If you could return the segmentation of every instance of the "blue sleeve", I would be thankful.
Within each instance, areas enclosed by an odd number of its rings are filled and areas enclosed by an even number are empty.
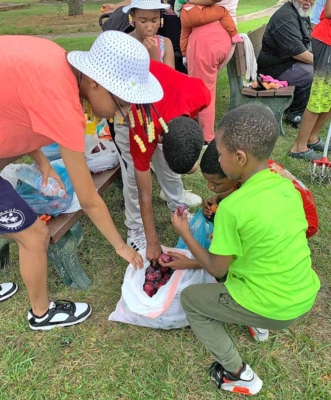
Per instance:
[[[325,6],[326,2],[326,0],[316,0],[315,6],[314,6],[311,18],[311,23],[316,25],[317,24],[320,22],[320,16],[322,11]]]

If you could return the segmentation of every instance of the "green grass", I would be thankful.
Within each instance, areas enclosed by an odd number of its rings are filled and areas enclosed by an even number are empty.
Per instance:
[[[88,51],[96,38],[96,36],[92,36],[90,37],[82,37],[57,39],[53,40],[62,47],[66,49],[67,52],[75,50]]]
[[[98,19],[101,13],[100,9],[102,2],[84,2],[83,6],[84,10],[84,16],[68,17],[68,5],[64,2],[55,2],[53,3],[37,3],[31,4],[30,8],[21,10],[14,10],[0,13],[0,35],[11,34],[47,35],[48,34],[64,34],[80,32],[100,32],[100,28],[98,23]]]
[[[97,36],[90,36],[86,37],[64,38],[55,39],[53,40],[68,51],[76,50],[80,50],[87,51],[91,46],[96,37]],[[262,25],[268,23],[269,17],[264,18],[256,19],[249,21],[239,22],[238,25],[239,32],[246,33],[257,28]],[[221,78],[224,74],[224,70],[221,74]],[[222,81],[224,79],[220,78]]]
[[[273,6],[277,4],[278,0],[245,0],[243,1],[239,1],[238,7],[237,10],[237,16],[249,14],[255,12],[266,9]]]
[[[19,284],[20,289],[17,295],[7,302],[1,303],[0,332],[0,400],[111,400],[115,399],[144,400],[199,400],[238,399],[238,396],[218,391],[208,377],[208,367],[212,361],[212,357],[196,338],[189,328],[167,332],[108,322],[108,314],[114,310],[121,294],[121,285],[127,264],[116,255],[105,239],[87,218],[80,219],[84,229],[84,242],[79,248],[79,256],[82,266],[94,283],[87,291],[77,291],[64,286],[53,268],[49,267],[48,287],[51,299],[66,298],[75,301],[89,301],[93,306],[94,312],[87,321],[79,326],[42,333],[31,332],[27,326],[26,313],[30,306],[26,292],[19,273],[17,245],[11,244],[11,263],[8,269],[0,271],[0,282],[13,280]],[[309,186],[314,195],[318,209],[320,224],[319,232],[309,241],[312,254],[313,265],[321,280],[322,287],[313,310],[304,320],[286,330],[271,333],[270,339],[265,343],[257,343],[250,339],[245,328],[232,325],[225,325],[241,355],[257,372],[264,382],[263,390],[255,399],[270,400],[331,400],[331,355],[330,346],[331,324],[330,262],[331,254],[331,204],[330,187],[310,182],[307,162],[289,159],[286,155],[298,131],[285,125],[286,136],[278,139],[272,157],[285,166],[299,179]],[[156,227],[162,244],[174,246],[178,238],[170,224],[170,214],[165,203],[159,199],[159,186],[153,175],[153,206],[156,219]],[[122,236],[126,236],[123,196],[119,185],[113,184],[104,197],[107,205]],[[218,78],[217,105],[217,120],[226,113],[229,102],[229,85],[225,69]],[[204,197],[211,195],[200,172],[182,178],[186,189],[190,189]],[[95,37],[80,37],[72,39],[56,39],[57,43],[69,50],[88,50]],[[267,21],[260,19],[238,24],[242,33],[254,29]],[[321,134],[325,138],[327,127]]]
[[[241,33],[247,33],[258,28],[263,25],[268,23],[270,17],[263,17],[261,18],[255,19],[248,21],[238,21],[238,31]]]
[[[20,286],[20,291],[12,300],[1,304],[0,332],[0,399],[34,399],[38,400],[61,399],[76,400],[105,399],[158,399],[181,400],[238,399],[235,395],[220,393],[208,378],[208,367],[212,360],[211,356],[195,337],[189,328],[167,332],[108,322],[107,317],[115,308],[121,293],[121,286],[126,266],[88,219],[84,217],[82,221],[84,232],[84,242],[79,248],[79,256],[84,269],[94,282],[87,291],[77,291],[64,286],[50,265],[49,272],[49,290],[51,298],[68,298],[75,301],[90,301],[95,309],[90,319],[80,326],[41,333],[30,332],[27,326],[26,315],[29,303],[19,272],[16,245],[11,246],[11,264],[9,269],[0,272],[0,281],[15,280]],[[230,325],[226,327],[244,360],[250,363],[264,381],[264,387],[256,399],[313,400],[331,398],[330,373],[331,354],[330,350],[331,298],[329,288],[331,283],[330,274],[331,207],[330,188],[310,183],[307,163],[285,157],[297,131],[286,126],[286,136],[279,138],[273,155],[274,159],[282,163],[300,179],[309,186],[314,194],[318,206],[320,221],[320,231],[310,241],[314,266],[322,281],[322,288],[313,311],[301,322],[284,331],[274,332],[266,343],[257,343],[250,339],[245,328]],[[170,224],[170,214],[165,203],[158,198],[159,188],[157,181],[153,177],[153,206],[156,218],[156,224],[161,243],[171,246],[176,243],[177,237]],[[106,192],[105,199],[117,226],[124,237],[126,232],[124,224],[124,202],[120,188],[114,185]],[[220,74],[217,102],[218,118],[225,114],[228,104],[228,84],[224,72]],[[191,176],[182,176],[186,188],[190,188],[203,197],[211,195],[201,174],[197,173]]]

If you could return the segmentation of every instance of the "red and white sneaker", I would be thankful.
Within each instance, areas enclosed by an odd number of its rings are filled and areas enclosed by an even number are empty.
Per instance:
[[[210,374],[211,378],[215,381],[219,389],[221,389],[239,394],[248,395],[255,395],[261,390],[263,383],[262,381],[248,365],[244,363],[242,368],[237,377],[233,376],[230,372],[224,369],[222,365],[215,361],[210,368]]]
[[[259,342],[262,342],[267,340],[269,336],[269,330],[267,329],[258,328],[254,327],[247,327],[249,332],[254,339],[255,340]]]

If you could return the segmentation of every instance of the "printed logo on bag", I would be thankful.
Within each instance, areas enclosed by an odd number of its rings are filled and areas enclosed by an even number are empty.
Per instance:
[[[10,210],[9,210],[2,212],[0,212],[0,227],[10,230],[16,230],[22,226],[24,224],[25,218],[24,214],[21,211],[14,209]]]

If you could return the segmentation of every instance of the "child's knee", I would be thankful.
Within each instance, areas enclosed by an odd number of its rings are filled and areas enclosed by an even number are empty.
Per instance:
[[[24,246],[25,249],[46,252],[48,248],[50,237],[49,228],[38,218],[35,223],[21,233],[20,237],[18,238],[18,242],[19,246]]]
[[[191,308],[192,302],[193,302],[194,290],[195,285],[191,285],[186,288],[181,292],[180,297],[182,308],[187,311]]]

